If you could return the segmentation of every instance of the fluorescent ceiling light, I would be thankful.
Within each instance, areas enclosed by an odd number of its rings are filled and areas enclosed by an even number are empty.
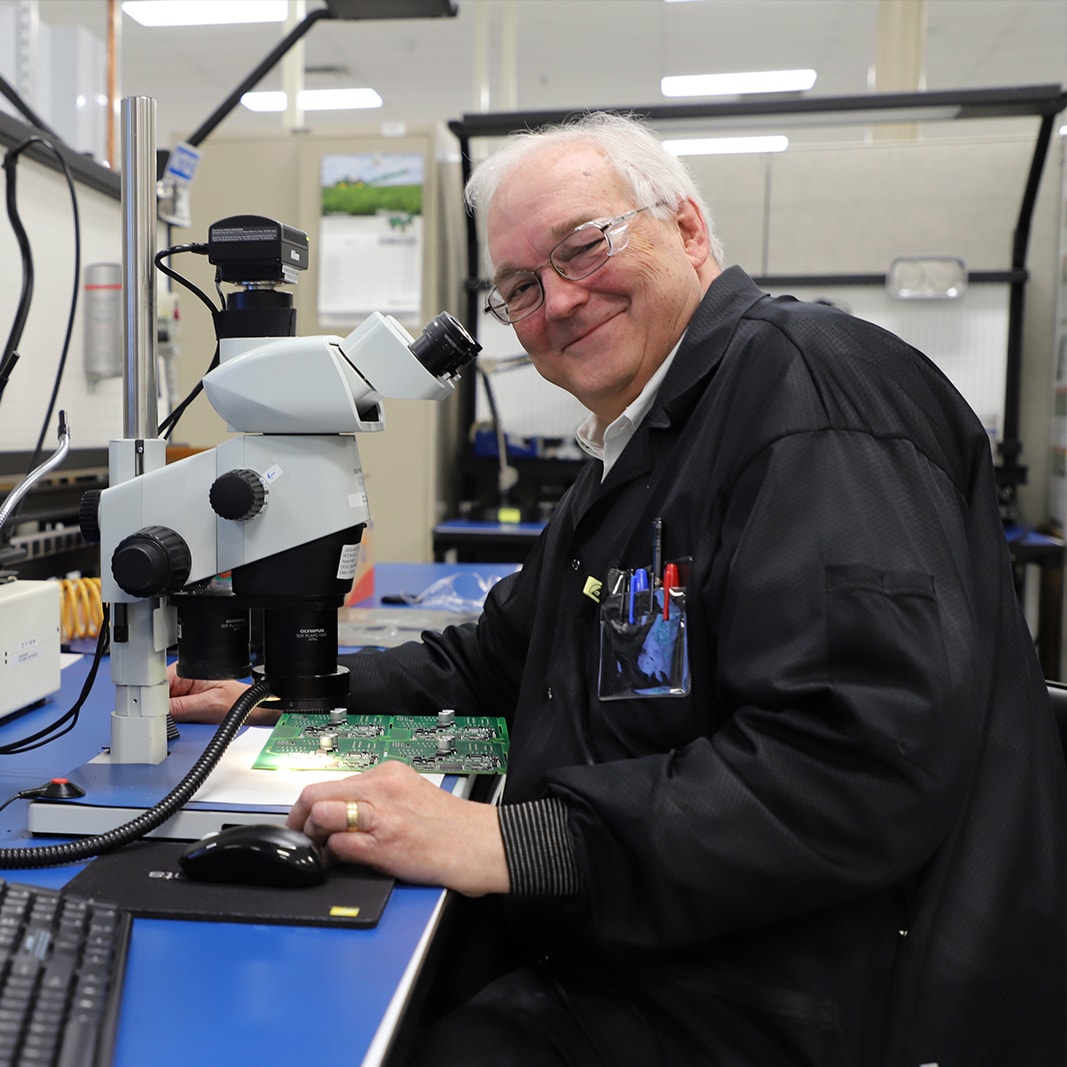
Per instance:
[[[661,93],[667,97],[688,96],[735,95],[759,93],[802,91],[812,88],[816,79],[816,71],[808,69],[798,70],[669,76],[661,78]]]
[[[701,138],[666,140],[662,144],[669,153],[678,156],[780,152],[788,148],[788,138],[782,135],[715,138]]]
[[[285,22],[288,9],[287,0],[126,0],[122,6],[123,12],[142,25],[149,27],[157,27]]]
[[[297,106],[303,111],[364,109],[382,107],[383,101],[379,94],[371,88],[350,88],[342,89],[300,90],[297,95]],[[283,91],[246,92],[241,98],[241,104],[250,110],[260,112],[284,112],[287,106],[287,94]]]
[[[284,112],[287,107],[287,95],[285,91],[258,91],[244,93],[241,98],[241,103],[246,109],[256,112]]]
[[[297,103],[299,108],[306,111],[321,110],[338,110],[376,108],[381,107],[383,102],[379,94],[371,88],[349,88],[345,89],[328,89],[302,90],[298,92]]]

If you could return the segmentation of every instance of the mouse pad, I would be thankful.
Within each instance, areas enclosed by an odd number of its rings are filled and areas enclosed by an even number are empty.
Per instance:
[[[325,883],[314,887],[285,888],[194,882],[182,875],[178,860],[187,843],[183,842],[140,840],[95,859],[66,885],[70,892],[107,901],[129,910],[134,916],[250,923],[352,927],[371,927],[377,923],[390,896],[395,880],[364,868],[347,865],[333,866]]]

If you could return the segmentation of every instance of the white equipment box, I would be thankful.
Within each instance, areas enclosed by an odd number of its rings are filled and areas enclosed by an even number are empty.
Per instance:
[[[60,586],[54,581],[12,580],[0,585],[0,712],[0,718],[37,703],[60,689],[61,655]]]

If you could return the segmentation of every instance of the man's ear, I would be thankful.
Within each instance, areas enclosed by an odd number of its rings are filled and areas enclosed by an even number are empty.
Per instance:
[[[702,267],[711,257],[710,239],[707,224],[699,207],[693,200],[687,198],[678,207],[675,218],[684,250],[696,269]]]

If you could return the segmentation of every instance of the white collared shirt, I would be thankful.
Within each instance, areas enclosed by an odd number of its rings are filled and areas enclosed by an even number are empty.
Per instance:
[[[603,462],[602,481],[631,439],[655,400],[659,388],[681,344],[681,338],[647,383],[639,395],[615,420],[605,427],[595,414],[591,413],[576,430],[576,438],[579,446],[589,455]]]

